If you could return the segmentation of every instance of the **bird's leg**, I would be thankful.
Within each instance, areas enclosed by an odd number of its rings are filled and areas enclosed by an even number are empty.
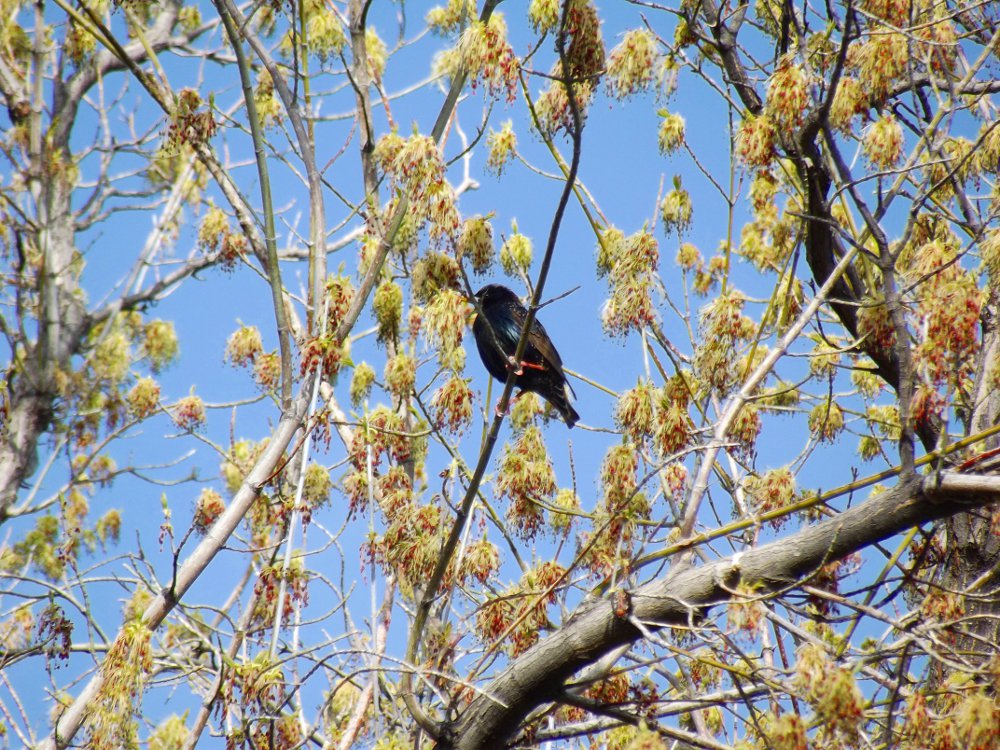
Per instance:
[[[517,395],[512,397],[509,402],[506,412],[502,411],[500,408],[500,402],[502,398],[498,400],[495,406],[495,414],[498,416],[504,416],[508,414],[517,401],[524,393],[524,391],[519,391]]]
[[[519,376],[523,375],[524,369],[525,367],[541,371],[547,369],[544,364],[538,364],[522,360],[519,363],[513,355],[508,355],[507,360],[507,367],[515,373],[515,375]]]

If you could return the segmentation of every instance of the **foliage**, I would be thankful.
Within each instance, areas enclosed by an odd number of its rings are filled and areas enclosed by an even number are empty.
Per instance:
[[[997,8],[968,0],[863,0],[822,4],[596,3],[591,0],[443,1],[416,24],[412,6],[361,1],[245,4],[217,3],[3,3],[0,24],[2,326],[6,354],[0,386],[0,646],[0,745],[170,748],[222,736],[230,747],[495,747],[556,741],[597,747],[990,748],[999,742],[1000,520],[996,451],[1000,402],[1000,134]],[[468,335],[476,286],[501,275],[545,322],[580,396],[581,423],[569,435],[533,393],[518,399],[483,374]]]

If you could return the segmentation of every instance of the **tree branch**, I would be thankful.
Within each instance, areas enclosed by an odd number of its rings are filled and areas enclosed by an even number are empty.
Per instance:
[[[825,563],[838,559],[918,525],[1000,501],[1000,477],[948,473],[903,479],[895,488],[879,493],[862,504],[775,542],[698,567],[679,570],[627,592],[632,615],[652,630],[672,625],[686,625],[704,615],[708,607],[727,601],[734,586],[759,584],[784,591]],[[503,748],[531,710],[558,697],[565,682],[576,672],[616,647],[642,639],[642,632],[617,612],[610,596],[582,603],[563,626],[518,658],[473,699],[451,726],[452,744],[442,746],[462,750]]]

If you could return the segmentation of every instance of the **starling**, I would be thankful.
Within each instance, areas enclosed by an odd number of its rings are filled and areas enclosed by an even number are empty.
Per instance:
[[[517,375],[515,385],[523,391],[535,392],[547,400],[562,416],[568,427],[572,428],[580,417],[570,403],[570,395],[574,394],[563,371],[561,358],[541,323],[535,319],[529,332],[522,360],[518,363],[513,358],[528,311],[512,290],[501,285],[491,284],[483,287],[475,295],[482,309],[482,315],[477,315],[472,329],[482,361],[491,375],[505,383],[510,369],[516,369]]]

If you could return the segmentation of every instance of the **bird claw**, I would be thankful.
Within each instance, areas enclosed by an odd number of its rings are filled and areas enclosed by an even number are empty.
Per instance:
[[[495,409],[494,409],[496,417],[504,417],[509,413],[511,404],[509,402],[506,410],[501,410],[500,403],[502,399],[498,399],[495,405]]]
[[[547,369],[544,364],[539,364],[526,361],[518,361],[514,356],[510,355],[507,358],[507,368],[512,371],[518,376],[522,376],[524,373],[524,368],[528,368],[540,371],[543,371]]]
[[[511,410],[518,400],[524,393],[524,391],[520,391],[509,400],[506,411],[500,409],[500,405],[502,398],[497,400],[494,411],[495,411],[496,416],[501,417],[505,416],[510,413]]]

